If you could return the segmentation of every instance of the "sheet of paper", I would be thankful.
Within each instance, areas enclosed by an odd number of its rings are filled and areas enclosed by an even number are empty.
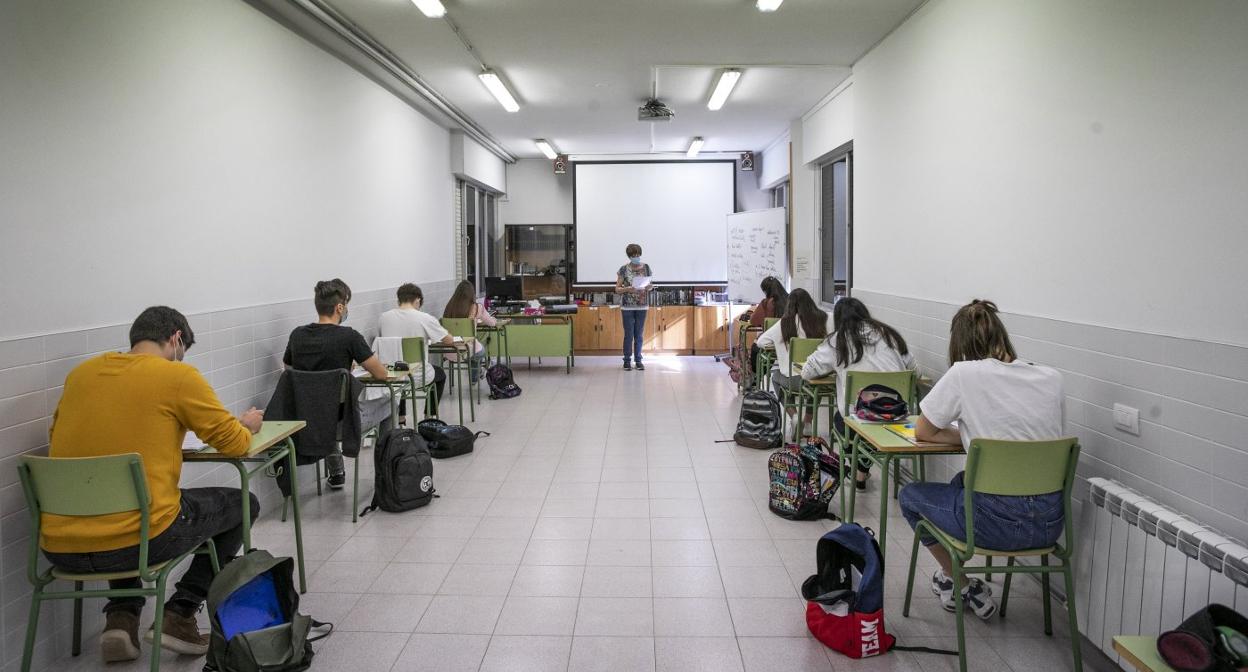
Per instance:
[[[453,338],[453,342],[457,342],[460,343],[464,342],[464,338],[460,336],[454,336]]]
[[[648,276],[634,276],[632,282],[633,289],[642,289],[651,285],[651,278]]]
[[[183,452],[198,452],[204,448],[206,443],[193,432],[188,430],[186,433],[182,446]]]

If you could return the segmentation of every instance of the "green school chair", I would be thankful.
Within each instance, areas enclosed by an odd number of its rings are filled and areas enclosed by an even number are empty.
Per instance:
[[[74,605],[72,655],[81,654],[82,600],[86,598],[154,596],[157,601],[149,668],[154,672],[159,670],[166,585],[169,573],[184,559],[193,554],[208,553],[215,572],[220,568],[213,541],[208,538],[200,548],[165,562],[149,564],[150,500],[140,454],[129,454],[83,458],[54,458],[22,456],[17,468],[30,515],[32,528],[28,556],[28,579],[33,587],[21,668],[22,672],[29,672],[42,602],[49,600],[73,599]],[[75,573],[52,567],[39,573],[41,514],[83,517],[122,513],[138,510],[140,517],[138,566],[133,570],[117,572]],[[136,578],[154,587],[84,590],[84,582]],[[72,581],[75,589],[64,591],[45,591],[56,580]]]
[[[755,374],[756,388],[760,390],[766,390],[770,389],[770,371],[775,362],[775,355],[774,350],[764,349],[760,348]],[[765,332],[777,323],[780,318],[764,318],[763,332]]]
[[[968,452],[964,477],[966,541],[960,541],[925,519],[920,519],[915,528],[903,616],[908,617],[922,531],[932,536],[951,555],[954,585],[958,585],[966,574],[1006,574],[999,612],[1005,618],[1012,576],[1017,573],[1041,574],[1045,635],[1052,635],[1049,574],[1059,572],[1064,576],[1074,667],[1077,672],[1082,672],[1080,641],[1076,612],[1073,563],[1074,549],[1073,513],[1071,498],[1080,447],[1075,437],[1048,441],[1013,441],[974,439]],[[1062,491],[1065,547],[1059,544],[1048,547],[1015,551],[999,551],[975,546],[972,497],[976,493],[1010,496],[1032,496],[1052,493]],[[964,625],[964,607],[962,599],[954,599],[960,670],[967,671]],[[1006,566],[965,567],[975,555],[1008,558]],[[1038,557],[1041,565],[1015,565],[1016,557]],[[1050,554],[1061,561],[1061,566],[1050,566]]]
[[[789,362],[788,376],[800,375],[801,367],[822,341],[818,338],[795,338],[790,339],[788,344]],[[796,390],[783,389],[779,391],[786,418],[788,417],[787,409],[792,408],[796,411],[793,422],[793,440],[799,443],[802,424],[801,417],[805,409],[805,399],[801,386]]]
[[[484,375],[477,360],[471,356],[465,357],[462,353],[457,355],[455,360],[448,360],[444,358],[444,362],[452,371],[456,369],[464,370],[468,373],[469,387],[470,416],[475,421],[475,409],[472,405],[472,391],[476,390],[476,403],[481,404],[480,383],[481,377]],[[476,320],[472,318],[441,318],[440,323],[451,335],[465,339],[478,339]],[[454,376],[448,375],[448,382],[455,380]],[[474,370],[478,379],[473,383]]]
[[[427,350],[424,337],[408,337],[402,339],[401,345],[403,360],[410,365],[417,365],[413,374],[414,382],[414,387],[404,391],[400,403],[404,403],[408,400],[425,400],[426,416],[437,417],[437,413],[433,412],[429,400],[436,396],[436,385],[434,381],[426,380],[425,366]],[[413,426],[415,423],[415,403],[413,403]]]

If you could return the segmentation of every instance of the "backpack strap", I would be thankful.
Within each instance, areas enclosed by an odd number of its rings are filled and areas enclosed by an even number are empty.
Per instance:
[[[956,656],[959,655],[957,651],[920,646],[902,646],[895,644],[889,650],[897,651],[916,652]]]
[[[307,638],[305,641],[309,643],[321,640],[329,636],[334,631],[334,624],[327,622],[323,622],[309,618],[311,628],[328,628],[320,634]]]
[[[473,438],[474,440],[482,436],[491,436],[490,432],[482,430],[474,433]]]

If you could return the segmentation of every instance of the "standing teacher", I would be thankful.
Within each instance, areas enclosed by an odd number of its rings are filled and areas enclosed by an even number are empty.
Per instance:
[[[638,370],[645,370],[642,361],[643,331],[647,312],[651,270],[648,265],[641,262],[642,247],[634,242],[625,248],[630,262],[621,266],[617,273],[616,292],[622,295],[621,312],[623,327],[623,348],[624,370],[631,370],[633,360]]]

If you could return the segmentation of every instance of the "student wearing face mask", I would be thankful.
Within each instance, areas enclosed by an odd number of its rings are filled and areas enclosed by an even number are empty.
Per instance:
[[[314,304],[318,314],[318,322],[297,327],[290,335],[283,359],[284,366],[303,371],[328,371],[340,369],[351,370],[357,362],[374,378],[384,379],[389,375],[385,367],[367,344],[363,336],[352,328],[343,325],[349,314],[348,304],[351,299],[351,289],[340,279],[317,282],[314,291]],[[391,427],[389,392],[383,388],[369,387],[359,401],[362,427],[367,429],[380,424],[382,434]],[[340,489],[345,485],[345,470],[342,453],[334,453],[325,458],[328,475],[327,482],[331,488]]]
[[[107,353],[85,361],[69,373],[51,425],[49,455],[57,459],[140,453],[150,493],[149,564],[164,562],[192,550],[211,537],[223,564],[233,557],[242,545],[242,500],[237,488],[179,488],[182,464],[182,442],[188,429],[225,456],[245,455],[252,435],[261,428],[262,412],[253,407],[237,418],[225,409],[198,369],[181,361],[196,339],[184,315],[169,307],[159,306],[145,309],[130,327],[130,351]],[[83,518],[43,514],[41,546],[50,563],[68,572],[131,572],[138,566],[139,516],[138,511]],[[214,573],[208,555],[195,555],[164,608],[161,647],[184,654],[205,655],[209,638],[199,632],[195,615],[205,601]],[[139,622],[145,599],[141,597],[110,598],[104,608],[106,623],[99,643],[104,663],[137,659],[140,654]],[[109,581],[111,589],[140,588],[138,577]],[[250,511],[253,518],[259,513],[259,501],[251,494]]]
[[[634,242],[625,248],[630,263],[621,266],[617,273],[616,292],[622,295],[621,312],[624,333],[623,340],[623,348],[624,370],[631,370],[633,360],[638,370],[644,370],[642,355],[644,325],[648,307],[648,296],[650,285],[651,270],[648,264],[641,263],[642,247]]]

